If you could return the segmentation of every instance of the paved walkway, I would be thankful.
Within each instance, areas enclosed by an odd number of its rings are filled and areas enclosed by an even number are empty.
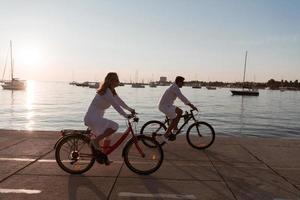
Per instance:
[[[300,140],[243,138],[227,137],[217,137],[216,141],[212,147],[205,151],[199,151],[192,148],[185,142],[185,137],[181,137],[164,147],[165,159],[160,169],[154,174],[147,176],[139,176],[130,171],[122,161],[121,151],[114,152],[110,158],[115,161],[111,166],[106,166],[95,164],[91,170],[82,175],[69,175],[59,168],[54,159],[53,146],[60,134],[54,132],[33,132],[0,130],[0,200],[13,199],[54,199],[58,200],[75,199],[141,199],[145,200],[151,199],[245,199],[300,200]]]

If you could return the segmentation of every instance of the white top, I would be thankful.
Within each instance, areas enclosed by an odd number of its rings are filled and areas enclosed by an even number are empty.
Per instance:
[[[85,116],[85,119],[88,119],[98,117],[103,117],[104,114],[106,109],[107,109],[111,106],[113,106],[115,110],[117,110],[118,113],[126,118],[129,116],[127,115],[121,107],[131,112],[133,111],[133,109],[126,105],[121,98],[117,95],[114,96],[111,91],[110,89],[107,89],[104,95],[102,95],[96,94],[88,109],[88,110]]]
[[[181,92],[177,84],[175,83],[173,83],[165,92],[161,98],[159,104],[159,106],[169,106],[173,105],[173,104],[177,97],[185,104],[190,104],[190,102]]]

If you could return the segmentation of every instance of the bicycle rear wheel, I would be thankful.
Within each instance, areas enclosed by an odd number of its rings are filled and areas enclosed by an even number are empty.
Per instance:
[[[90,169],[93,165],[95,161],[92,151],[89,144],[91,140],[87,137],[83,135],[79,134],[72,134],[70,135],[64,136],[57,145],[56,149],[55,154],[56,161],[61,168],[65,171],[71,174],[81,174],[85,172]]]
[[[154,139],[159,142],[160,145],[166,144],[165,143],[162,137],[165,133],[167,128],[164,123],[154,120],[153,120],[146,122],[142,127],[140,133],[142,135],[148,136],[153,138]],[[147,144],[150,148],[152,145],[151,143],[145,143],[148,141],[143,141],[146,146]]]
[[[123,153],[124,161],[128,168],[132,171],[138,174],[145,175],[151,174],[152,173],[156,171],[161,165],[163,161],[164,156],[163,151],[161,147],[157,141],[150,137],[140,135],[128,141],[124,148]],[[150,148],[147,144],[151,144]]]
[[[195,122],[188,128],[186,137],[189,144],[194,148],[199,149],[203,149],[207,148],[213,144],[215,137],[215,132],[212,126],[209,124],[205,122]]]

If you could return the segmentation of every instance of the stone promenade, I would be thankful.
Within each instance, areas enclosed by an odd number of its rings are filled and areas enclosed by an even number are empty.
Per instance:
[[[163,147],[165,154],[165,159],[160,169],[152,175],[146,176],[137,175],[130,171],[123,162],[121,155],[121,148],[109,157],[115,162],[109,166],[105,166],[95,163],[91,170],[82,175],[71,175],[61,170],[55,162],[53,146],[60,135],[56,132],[37,132],[0,130],[0,200],[33,199],[39,200],[46,199],[61,200],[124,199],[141,200],[154,199],[197,199],[201,200],[210,199],[232,199],[244,200],[248,199],[285,200],[300,200],[300,139],[273,139],[226,137],[217,136],[215,143],[208,150],[200,151],[190,147],[183,136]]]

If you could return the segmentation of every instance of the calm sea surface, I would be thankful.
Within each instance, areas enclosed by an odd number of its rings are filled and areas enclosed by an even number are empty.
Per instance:
[[[218,88],[217,90],[197,89],[193,89],[189,87],[182,87],[182,92],[187,97],[200,109],[200,119],[209,123],[214,127],[217,134],[240,136],[275,137],[300,137],[300,91],[285,91],[285,92],[266,90],[260,90],[260,97],[250,97],[232,96],[229,89],[225,88]],[[49,82],[27,81],[27,91],[9,91],[0,89],[0,129],[31,130],[59,130],[68,128],[75,129],[85,129],[83,122],[83,118],[88,107],[95,94],[95,89],[85,88],[73,86],[62,82]],[[128,105],[136,109],[139,114],[140,120],[137,128],[139,129],[146,121],[153,119],[163,120],[165,116],[157,110],[158,99],[168,87],[147,88],[132,88],[128,86],[116,88],[118,93]],[[126,126],[125,120],[111,107],[106,113],[106,117],[117,121],[120,125],[119,131],[123,131]],[[177,100],[176,104],[184,110],[189,108]]]

